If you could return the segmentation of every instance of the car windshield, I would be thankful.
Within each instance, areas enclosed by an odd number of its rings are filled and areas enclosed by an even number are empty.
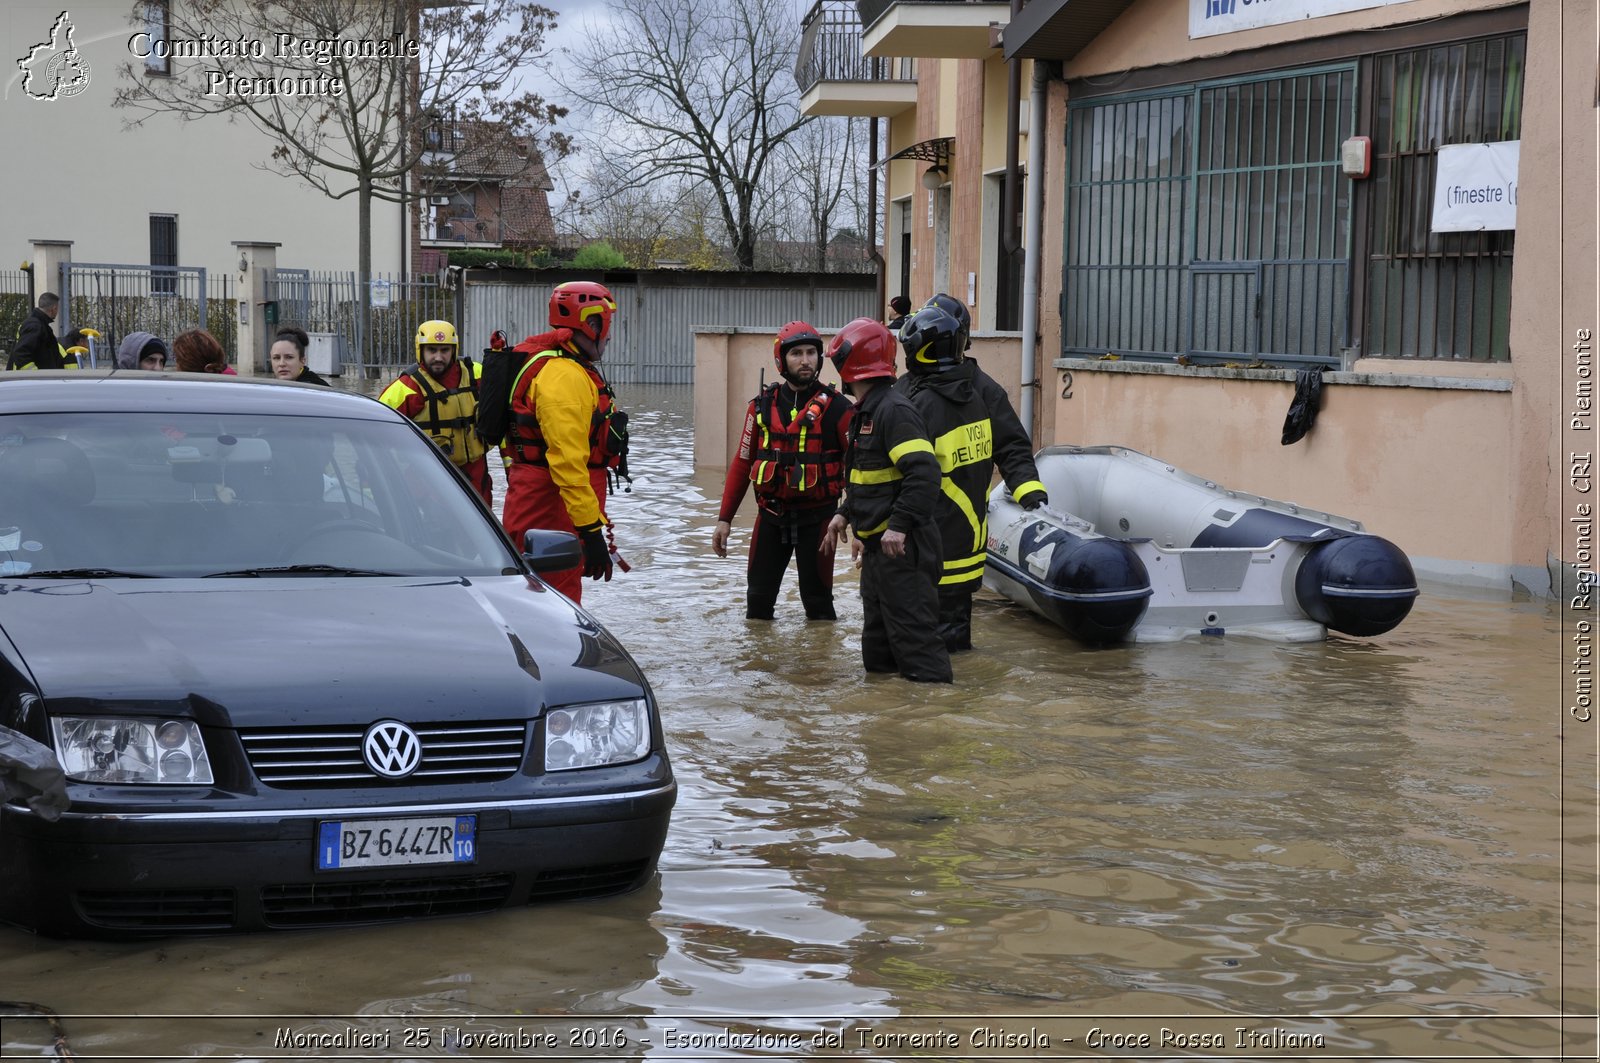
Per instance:
[[[0,575],[24,578],[142,576],[162,577],[339,575],[484,576],[517,571],[517,561],[462,483],[430,446],[405,425],[380,421],[264,414],[108,413],[75,412],[0,416]]]

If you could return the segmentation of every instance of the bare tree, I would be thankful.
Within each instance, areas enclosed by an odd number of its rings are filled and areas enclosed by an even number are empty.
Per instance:
[[[766,195],[774,181],[788,177],[773,173],[783,143],[809,121],[799,113],[793,77],[794,53],[793,12],[785,0],[617,0],[610,8],[615,30],[580,47],[567,90],[600,125],[605,149],[625,161],[626,187],[675,177],[708,188],[714,195],[730,247],[741,270],[754,268],[756,243],[762,229]]]
[[[860,231],[863,182],[876,177],[865,173],[865,121],[852,118],[832,118],[813,121],[785,143],[786,167],[792,178],[783,188],[793,220],[792,232],[803,232],[810,247],[808,267],[823,272],[830,264],[829,246],[840,229]]]
[[[187,0],[169,5],[165,35],[169,42],[213,42],[208,55],[189,61],[173,59],[170,77],[151,77],[131,63],[124,65],[115,104],[137,114],[127,123],[134,127],[164,113],[189,121],[218,115],[247,121],[276,143],[266,168],[302,180],[333,199],[357,196],[359,273],[363,294],[363,335],[370,335],[371,213],[373,201],[406,202],[421,194],[409,176],[420,160],[425,130],[446,118],[465,128],[498,128],[509,137],[535,137],[542,155],[558,157],[570,148],[568,139],[551,128],[567,111],[516,87],[520,69],[539,58],[545,34],[555,26],[555,12],[528,0],[476,0],[470,5],[417,0]],[[144,24],[144,3],[135,4],[134,23]]]

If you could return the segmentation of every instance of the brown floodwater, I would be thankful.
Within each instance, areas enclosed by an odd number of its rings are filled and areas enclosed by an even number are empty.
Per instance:
[[[1544,1058],[1595,1054],[1594,730],[1565,715],[1562,616],[1552,603],[1490,599],[1430,586],[1405,624],[1384,637],[1292,645],[1228,638],[1091,650],[987,591],[977,601],[973,652],[956,657],[954,686],[923,686],[860,671],[857,583],[840,556],[837,624],[805,622],[791,576],[772,624],[743,619],[743,561],[711,553],[721,470],[692,470],[688,389],[631,387],[621,397],[634,414],[634,488],[609,504],[631,573],[585,589],[585,604],[628,645],[656,689],[681,790],[656,884],[629,896],[463,918],[354,929],[120,943],[55,941],[0,929],[0,998],[54,1009],[77,1059],[462,1058],[1172,1058]],[[1,1017],[5,1056],[50,1056],[49,1025],[16,1015]]]

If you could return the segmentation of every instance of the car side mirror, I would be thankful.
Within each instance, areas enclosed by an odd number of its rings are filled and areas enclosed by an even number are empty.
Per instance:
[[[583,560],[581,541],[573,533],[542,529],[528,529],[524,534],[523,557],[535,572],[552,572],[579,567]]]

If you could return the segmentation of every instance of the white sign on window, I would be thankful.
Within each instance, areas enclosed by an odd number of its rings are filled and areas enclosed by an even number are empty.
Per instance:
[[[1189,38],[1204,37],[1353,11],[1405,3],[1412,0],[1189,0]]]
[[[1495,230],[1514,230],[1516,226],[1520,140],[1494,143],[1442,146],[1437,152],[1437,171],[1432,218],[1432,232],[1452,232]]]

